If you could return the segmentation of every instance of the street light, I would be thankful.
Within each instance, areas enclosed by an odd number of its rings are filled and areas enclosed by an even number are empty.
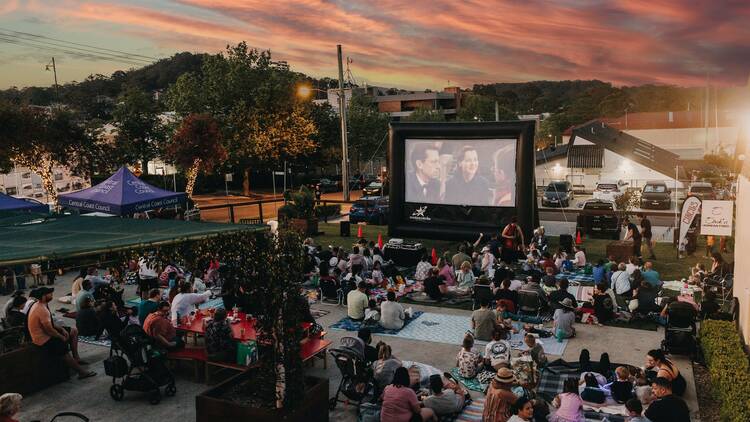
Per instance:
[[[299,85],[297,88],[297,95],[301,98],[309,98],[311,95],[313,91],[325,92],[322,90],[316,89],[306,85]]]

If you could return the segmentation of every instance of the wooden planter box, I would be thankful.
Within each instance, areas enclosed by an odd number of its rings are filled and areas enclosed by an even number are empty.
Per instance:
[[[299,219],[295,218],[291,220],[291,226],[305,235],[314,235],[318,233],[318,218],[304,219]]]
[[[613,256],[617,262],[628,262],[628,260],[633,254],[633,241],[614,241],[607,244],[606,251],[607,256]]]
[[[254,376],[255,370],[250,369],[235,376],[196,396],[196,422],[236,421],[271,422],[329,422],[329,416],[328,404],[329,384],[328,379],[313,377],[306,377],[307,388],[304,399],[300,406],[295,409],[275,409],[257,408],[244,405],[228,400],[223,396],[235,386],[243,383]]]

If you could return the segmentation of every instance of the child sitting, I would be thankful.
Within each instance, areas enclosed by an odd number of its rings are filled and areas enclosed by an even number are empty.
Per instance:
[[[642,372],[636,376],[635,381],[635,386],[634,390],[637,400],[643,405],[647,405],[651,403],[655,398],[651,386],[647,380],[645,373]]]
[[[617,379],[608,385],[611,392],[612,397],[616,402],[621,404],[626,402],[633,397],[633,384],[631,380],[629,371],[626,367],[620,366],[615,371]]]
[[[581,399],[585,401],[598,404],[603,404],[606,400],[606,393],[600,387],[596,377],[593,373],[586,373],[584,376],[584,388],[580,395]]]
[[[383,273],[381,269],[381,265],[379,261],[375,261],[373,265],[373,269],[371,274],[371,278],[374,285],[380,286],[383,285],[384,277]]]
[[[639,400],[635,398],[630,398],[625,404],[626,409],[630,417],[629,422],[649,422],[649,419],[642,416],[643,409],[643,405]]]
[[[491,367],[496,371],[502,367],[510,368],[511,346],[507,339],[507,331],[502,327],[496,327],[492,336],[492,340],[487,345],[485,351],[485,365]]]
[[[576,422],[584,420],[582,409],[583,403],[578,393],[578,383],[576,378],[569,378],[564,381],[563,388],[563,392],[555,397],[553,401],[553,406],[557,408],[556,412],[549,417],[549,422]]]
[[[483,363],[483,359],[480,353],[472,351],[474,344],[474,339],[472,335],[467,334],[464,339],[462,344],[462,348],[457,355],[457,365],[459,374],[461,377],[470,379],[475,377],[481,368],[481,363]]]
[[[368,307],[365,311],[364,322],[365,324],[372,323],[377,323],[380,319],[380,313],[379,309],[375,300],[371,299],[368,302]]]
[[[530,355],[533,361],[541,368],[547,365],[547,358],[542,345],[536,342],[536,337],[531,334],[526,334],[524,338],[524,342],[527,346],[528,350],[521,353],[525,355]]]

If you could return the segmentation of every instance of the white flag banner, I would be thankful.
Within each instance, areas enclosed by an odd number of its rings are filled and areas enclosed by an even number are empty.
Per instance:
[[[686,198],[682,206],[682,209],[680,223],[679,238],[678,247],[684,243],[689,229],[695,218],[700,213],[701,207],[701,200],[694,196]]]
[[[732,236],[734,202],[729,200],[707,200],[702,202],[701,223],[701,235]]]

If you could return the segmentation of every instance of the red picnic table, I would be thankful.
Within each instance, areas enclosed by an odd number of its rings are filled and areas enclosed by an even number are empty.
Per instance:
[[[243,342],[257,339],[257,333],[255,328],[256,318],[248,320],[246,312],[237,312],[237,319],[240,322],[230,323],[233,339]],[[194,319],[186,324],[182,323],[175,328],[196,335],[205,335],[205,327],[204,320],[211,320],[202,312],[197,312]],[[313,324],[308,322],[304,322],[299,325],[307,333]]]

